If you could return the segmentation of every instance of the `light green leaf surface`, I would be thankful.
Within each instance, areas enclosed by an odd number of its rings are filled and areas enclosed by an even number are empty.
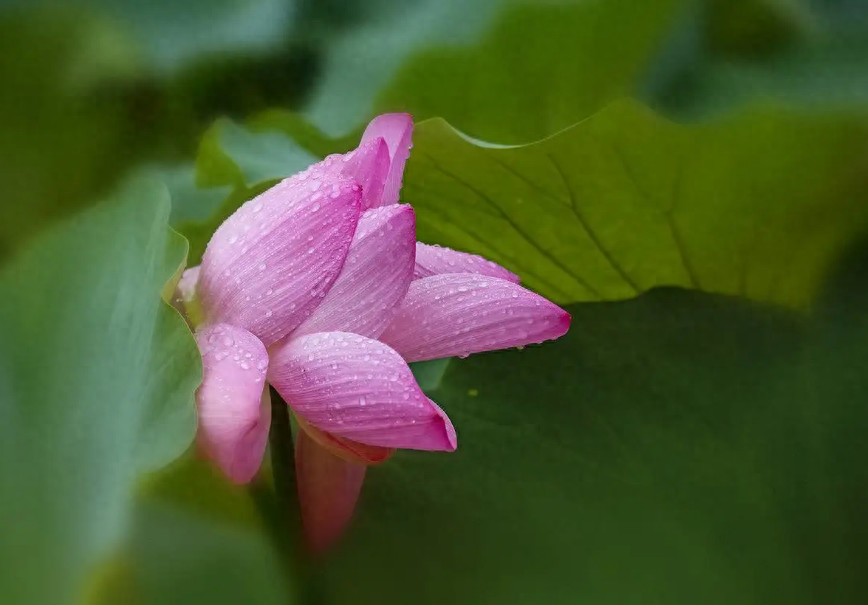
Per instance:
[[[440,119],[419,123],[401,197],[416,209],[419,239],[481,254],[520,274],[527,285],[559,302],[623,299],[661,285],[676,285],[795,306],[807,305],[829,264],[868,222],[864,173],[868,152],[868,124],[857,116],[789,113],[771,108],[754,108],[708,124],[682,126],[666,121],[633,102],[623,101],[552,137],[530,145],[505,148],[470,142]]]
[[[150,182],[136,181],[105,202],[46,233],[10,262],[0,275],[0,481],[0,581],[5,601],[22,605],[77,603],[86,573],[122,538],[128,518],[132,487],[141,470],[158,466],[179,455],[189,444],[195,430],[194,391],[202,377],[196,346],[182,318],[159,298],[162,288],[182,264],[187,244],[167,228],[169,201],[165,189]]]

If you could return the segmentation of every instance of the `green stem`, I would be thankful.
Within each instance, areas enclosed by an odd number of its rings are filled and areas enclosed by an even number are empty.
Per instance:
[[[264,520],[283,562],[289,585],[295,588],[296,602],[311,605],[318,605],[325,602],[322,581],[317,567],[304,548],[300,505],[298,499],[294,444],[290,419],[289,407],[276,391],[272,388],[270,393],[272,417],[269,435],[269,447],[273,481],[273,492],[264,481],[258,481],[251,486],[251,495]]]
[[[298,496],[295,463],[295,453],[288,406],[276,391],[271,387],[272,418],[269,436],[269,445],[276,503],[284,523],[285,536],[292,538],[294,555],[300,554],[298,550],[300,545],[301,514]]]

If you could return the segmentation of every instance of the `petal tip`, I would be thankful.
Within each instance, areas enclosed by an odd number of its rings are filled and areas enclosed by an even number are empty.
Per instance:
[[[570,327],[571,323],[571,314],[562,308],[558,307],[559,311],[559,315],[556,322],[557,330],[555,338],[559,338],[567,333]]]
[[[435,420],[434,425],[436,428],[436,435],[432,435],[435,439],[430,449],[438,451],[453,452],[457,450],[457,434],[451,421],[443,410],[433,401],[429,397],[428,401],[432,407],[435,414]]]

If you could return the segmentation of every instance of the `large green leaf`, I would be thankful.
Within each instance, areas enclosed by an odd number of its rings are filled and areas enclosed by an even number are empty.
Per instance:
[[[625,299],[658,285],[678,285],[797,306],[807,304],[830,262],[868,221],[864,168],[868,159],[868,122],[856,116],[789,113],[772,109],[752,109],[709,124],[682,126],[663,120],[633,102],[618,102],[591,118],[536,144],[506,148],[471,142],[440,119],[418,124],[413,151],[405,177],[402,198],[416,208],[419,239],[481,254],[516,271],[529,286],[560,302]]]
[[[178,456],[189,444],[195,430],[194,391],[202,375],[195,342],[181,317],[160,299],[161,290],[183,262],[187,243],[166,228],[170,203],[163,187],[137,180],[112,198],[49,232],[13,260],[0,276],[0,488],[0,580],[5,600],[24,605],[76,603],[85,573],[123,536],[133,485],[141,470],[154,468]]]
[[[567,337],[539,348],[475,356],[452,362],[431,395],[451,415],[460,437],[456,454],[402,453],[368,473],[360,510],[346,542],[326,567],[324,584],[334,604],[456,603],[628,605],[860,603],[868,596],[863,518],[868,499],[863,428],[868,420],[868,384],[864,371],[868,324],[864,321],[865,257],[860,274],[843,288],[845,308],[829,305],[813,320],[731,298],[674,289],[658,289],[630,302],[572,305],[573,325]]]

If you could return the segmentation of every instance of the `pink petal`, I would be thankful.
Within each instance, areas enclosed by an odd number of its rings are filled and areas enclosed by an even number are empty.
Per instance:
[[[394,350],[375,340],[345,332],[329,332],[306,335],[277,346],[272,352],[269,379],[296,413],[318,429],[364,444],[386,447],[454,451],[457,444],[454,430],[445,413],[422,393],[406,363]]]
[[[415,251],[415,215],[409,205],[393,205],[367,211],[362,215],[342,271],[323,301],[306,321],[293,332],[291,338],[316,332],[343,331],[376,338],[391,321],[412,280]]]
[[[453,250],[449,248],[433,245],[429,245],[418,242],[416,246],[416,263],[413,277],[417,279],[437,274],[458,273],[469,273],[499,278],[516,283],[520,283],[520,278],[516,275],[497,264],[478,255]]]
[[[362,187],[362,210],[380,206],[386,181],[389,175],[391,161],[388,147],[385,140],[380,136],[364,143],[356,150],[343,156],[341,171],[344,175],[352,179]]]
[[[405,113],[392,113],[378,116],[371,121],[363,134],[361,140],[362,144],[381,136],[387,143],[391,159],[391,163],[380,205],[390,205],[398,202],[404,168],[410,153],[413,125],[412,116]]]
[[[339,274],[354,234],[360,211],[360,187],[348,179],[337,177],[319,164],[304,172],[287,179],[243,205],[214,234],[203,257],[198,290],[206,321],[228,323],[246,328],[269,346],[294,329],[314,310]]]
[[[199,422],[197,438],[200,447],[233,482],[248,483],[259,469],[264,454],[270,422],[270,405],[268,391],[264,388],[269,359],[264,346],[260,340],[244,329],[224,324],[205,326],[195,334],[202,355],[204,372],[203,381],[196,393]]]
[[[466,274],[445,274],[426,277],[413,282],[394,320],[381,336],[381,340],[391,346],[410,362],[454,356],[465,356],[475,353],[526,345],[560,337],[569,329],[570,317],[568,313],[546,299],[512,282],[480,275]]]
[[[299,430],[296,439],[296,474],[304,535],[309,548],[317,555],[327,551],[343,533],[350,521],[363,484],[366,466],[341,459],[319,445],[307,435],[305,431]]]

